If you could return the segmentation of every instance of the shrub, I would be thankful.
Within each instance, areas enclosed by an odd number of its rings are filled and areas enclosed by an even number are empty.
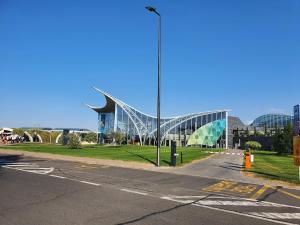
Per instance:
[[[256,150],[261,149],[261,147],[262,147],[260,143],[256,141],[248,141],[245,143],[245,147],[248,148]]]
[[[112,131],[111,136],[118,145],[120,145],[125,139],[125,135],[123,133],[119,132],[113,132]]]
[[[68,144],[69,148],[73,149],[77,149],[81,148],[80,138],[77,134],[71,133],[73,134],[69,134],[69,140]]]
[[[88,133],[84,136],[82,140],[88,142],[88,143],[95,142],[93,143],[97,142],[97,134],[92,132],[91,132],[89,133]]]

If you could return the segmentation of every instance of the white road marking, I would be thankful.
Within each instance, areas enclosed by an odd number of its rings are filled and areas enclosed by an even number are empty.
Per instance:
[[[217,208],[209,206],[192,203],[195,202],[191,200],[187,200],[173,199],[169,197],[161,197],[161,199],[177,202],[184,204],[190,204],[194,206],[205,208],[217,211],[233,214],[237,215],[242,216],[253,218],[261,220],[263,220],[279,224],[290,225],[295,225],[294,223],[290,223],[281,221],[275,220],[269,218],[265,218],[265,217],[248,214],[246,214],[238,212],[228,210],[224,209]]]
[[[256,216],[263,217],[271,219],[300,219],[300,213],[278,213],[262,212],[263,213],[257,212],[250,212],[249,214]]]
[[[100,184],[86,181],[79,181],[79,182],[92,185],[97,186],[102,186]]]
[[[212,205],[214,204],[219,205],[225,205],[229,206],[231,205],[235,206],[241,204],[240,206],[256,206],[261,207],[259,206],[268,207],[283,207],[296,209],[300,209],[300,207],[289,205],[282,204],[264,201],[261,201],[253,199],[243,198],[239,197],[223,196],[178,196],[168,195],[170,196],[162,197],[171,200],[181,200],[186,199],[186,201],[195,202],[195,203],[199,202],[200,204],[201,200],[203,204]],[[230,200],[239,200],[237,201],[228,201]],[[208,200],[205,199],[214,199],[214,200]],[[206,198],[204,199],[203,200],[199,198]],[[221,199],[223,200],[216,200],[217,199]],[[225,202],[223,199],[226,199]],[[199,199],[198,200],[198,201],[195,200]],[[256,204],[258,205],[253,205]]]
[[[36,168],[38,167],[38,165],[26,164],[5,164],[1,166],[12,167],[28,167],[28,166]]]
[[[193,198],[197,199],[201,198],[205,198],[208,196],[202,195],[200,196],[167,196],[170,198],[182,199],[189,198]]]
[[[264,202],[246,201],[231,201],[225,200],[227,201],[221,200],[208,200],[186,199],[184,200],[184,198],[175,198],[181,200],[185,203],[191,203],[203,205],[208,206],[247,206],[266,207],[283,207],[279,205],[274,203]],[[168,197],[164,197],[164,199],[170,200],[174,200],[174,198]]]
[[[54,175],[48,175],[55,178],[64,179],[65,179],[78,182],[91,185],[96,186],[101,186],[101,184],[97,183],[91,182],[80,180],[75,179],[62,176]]]
[[[270,203],[259,202],[243,201],[227,201],[221,200],[223,201],[209,200],[200,200],[194,203],[196,204],[212,206],[250,206],[267,207],[281,207],[276,204]]]
[[[53,172],[54,168],[53,167],[47,168],[28,167],[28,165],[26,165],[25,169],[24,166],[19,167],[15,166],[5,165],[7,166],[1,166],[5,168],[17,170],[27,172],[38,174],[43,174],[41,175],[47,174]]]
[[[121,189],[119,190],[127,192],[141,195],[146,196],[149,194],[147,193],[141,192],[133,190],[125,189]]]
[[[35,165],[31,163],[11,163],[7,162],[9,163],[0,163],[0,165],[4,165],[5,167],[5,165],[16,166],[29,165]]]
[[[49,176],[62,179],[66,179],[66,177],[54,175],[49,175]]]

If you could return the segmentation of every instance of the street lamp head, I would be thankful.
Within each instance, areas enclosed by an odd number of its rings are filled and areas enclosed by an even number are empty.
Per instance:
[[[159,16],[161,15],[155,10],[157,9],[151,6],[147,6],[145,7],[148,11],[153,12]]]
[[[156,12],[156,9],[154,7],[150,6],[146,6],[145,8],[151,12]]]

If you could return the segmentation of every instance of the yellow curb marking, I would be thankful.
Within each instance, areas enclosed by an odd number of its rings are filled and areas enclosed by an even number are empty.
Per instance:
[[[247,185],[239,184],[235,182],[229,181],[222,181],[215,184],[202,189],[204,191],[211,192],[215,192],[228,191],[233,192],[246,194],[250,194],[257,189],[257,185]]]
[[[268,190],[269,186],[264,186],[261,188],[252,196],[250,198],[255,200],[259,198],[264,192]]]
[[[285,194],[289,196],[300,200],[300,196],[295,194],[290,193],[286,191],[282,190],[278,188],[269,186],[269,188],[273,189],[284,194]]]
[[[287,192],[279,189],[278,191],[291,197],[293,197],[300,200],[300,196]]]

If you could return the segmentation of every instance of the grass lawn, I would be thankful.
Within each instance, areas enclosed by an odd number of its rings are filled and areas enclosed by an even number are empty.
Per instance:
[[[252,155],[253,153],[255,158],[251,168],[249,171],[259,175],[270,179],[274,179],[279,180],[295,183],[299,183],[298,174],[298,167],[294,165],[293,158],[294,157],[290,155],[286,156],[282,156],[278,155],[274,152],[266,151],[252,151]]]
[[[104,159],[108,159],[130,161],[134,161],[146,163],[150,163],[155,164],[156,158],[156,146],[134,146],[136,145],[120,146],[115,147],[113,146],[104,146],[100,145],[84,146],[80,149],[70,149],[66,147],[61,145],[28,143],[29,144],[20,144],[8,146],[1,146],[0,148],[10,149],[15,150],[21,150],[33,152],[48,153],[65,155],[82,157],[86,157]],[[207,150],[217,152],[223,151],[223,149],[208,149],[192,147],[177,147],[177,153],[183,152],[183,163],[181,164],[180,160],[180,156],[177,157],[177,165],[181,165],[192,162],[194,160],[201,159],[207,157],[212,154],[206,152]],[[161,165],[165,166],[169,166],[170,160],[170,147],[161,147]]]

